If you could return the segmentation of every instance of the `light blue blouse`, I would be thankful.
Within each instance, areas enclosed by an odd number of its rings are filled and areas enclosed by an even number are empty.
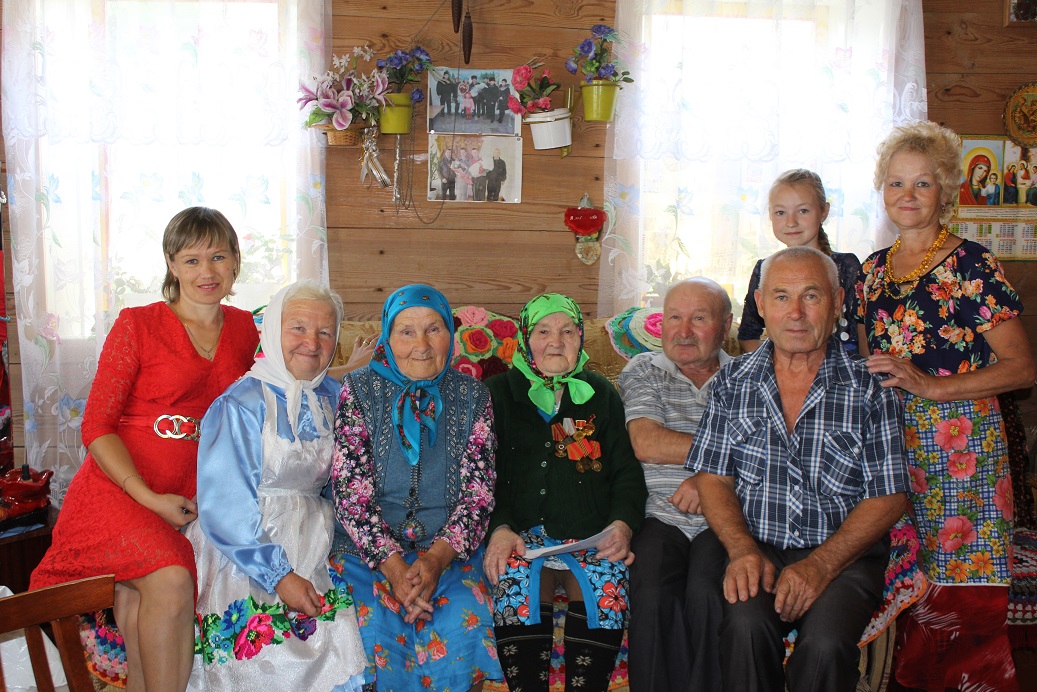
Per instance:
[[[276,585],[292,568],[282,547],[270,541],[263,527],[257,492],[262,476],[263,464],[262,433],[266,410],[261,381],[245,376],[229,387],[211,406],[202,421],[198,457],[197,501],[200,526],[209,540],[247,575],[272,594]],[[282,439],[295,440],[288,421],[285,392],[280,387],[268,385],[277,398],[277,433]],[[316,440],[318,434],[311,412],[304,402],[296,427],[302,440]],[[327,376],[313,391],[334,411],[339,391],[339,383]],[[325,427],[331,431],[334,421],[328,420]]]

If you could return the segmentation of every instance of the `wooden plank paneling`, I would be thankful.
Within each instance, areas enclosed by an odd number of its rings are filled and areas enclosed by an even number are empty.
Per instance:
[[[576,77],[563,70],[564,62],[583,39],[589,37],[589,26],[580,28],[560,28],[545,24],[530,31],[530,26],[510,23],[498,24],[479,21],[473,13],[473,48],[470,66],[463,63],[459,35],[453,33],[449,17],[445,23],[430,24],[423,29],[424,21],[419,19],[401,18],[394,20],[391,34],[377,34],[367,31],[364,22],[349,22],[341,32],[336,28],[332,51],[340,55],[351,51],[353,47],[367,45],[383,56],[394,50],[407,47],[412,36],[417,36],[415,43],[425,48],[433,58],[433,64],[464,69],[480,67],[510,69],[524,63],[535,55],[543,58],[556,81],[562,82],[565,77],[575,82]]]
[[[484,233],[510,229],[564,230],[564,208],[577,205],[584,191],[590,191],[597,202],[601,203],[604,165],[601,158],[570,156],[566,158],[523,157],[522,203],[452,203],[427,200],[427,162],[416,162],[412,190],[418,210],[402,210],[398,215],[393,202],[391,188],[369,187],[359,181],[359,165],[354,156],[338,156],[336,151],[327,155],[327,210],[329,227],[388,228],[423,227],[417,216],[427,219],[438,217],[428,230],[440,228],[465,228]],[[392,153],[381,156],[388,171],[392,166]],[[551,168],[551,175],[544,174],[544,168]]]
[[[564,27],[588,29],[594,23],[614,21],[616,3],[612,0],[556,0],[549,2],[537,0],[482,0],[468,5],[475,23],[510,23],[532,27]],[[332,0],[333,21],[368,25],[368,19],[377,22],[395,22],[401,20],[419,20],[420,24],[430,17],[434,17],[430,24],[447,27],[452,31],[450,3],[439,0],[405,0],[388,3],[372,3],[359,0]]]
[[[442,290],[453,305],[477,304],[505,314],[515,315],[528,299],[542,292],[564,290],[592,315],[597,303],[597,266],[588,267],[580,262],[574,252],[575,241],[571,234],[540,231],[515,231],[488,233],[478,236],[467,230],[384,229],[379,231],[340,229],[329,240],[332,283],[341,294],[351,318],[378,313],[388,293],[399,286],[414,282],[429,283]]]
[[[961,72],[1027,75],[1034,72],[1034,60],[1032,56],[1035,40],[1034,30],[1028,29],[1004,28],[1000,10],[1001,2],[970,2],[966,13],[957,6],[951,11],[932,12],[929,1],[925,3],[924,31],[926,48],[926,67],[928,73]]]
[[[1003,109],[1008,97],[1020,86],[1027,81],[1037,80],[1037,73],[1026,78],[1015,74],[994,74],[939,73],[927,75],[928,81],[927,85],[929,118],[961,133],[970,134],[1004,134]]]
[[[575,258],[573,236],[563,226],[564,208],[576,205],[586,191],[598,205],[603,199],[606,125],[574,119],[572,155],[562,159],[557,150],[534,151],[528,129],[523,126],[522,202],[518,204],[428,202],[426,106],[420,105],[413,144],[413,177],[410,185],[417,209],[396,210],[390,190],[368,187],[360,183],[356,149],[328,148],[326,170],[330,281],[345,299],[347,315],[355,319],[377,318],[387,292],[403,284],[420,281],[441,288],[454,305],[476,304],[514,316],[528,298],[547,290],[570,294],[590,315],[596,312],[599,266],[586,267]],[[614,23],[615,0],[487,0],[471,6],[474,34],[471,68],[509,69],[541,55],[557,81],[574,87],[578,80],[563,69],[564,61],[594,23]],[[438,0],[405,0],[399,3],[362,3],[357,0],[333,1],[332,46],[339,55],[357,45],[370,45],[380,55],[418,43],[428,50],[436,65],[461,66],[459,35],[453,32],[449,5]],[[392,172],[394,139],[382,136],[380,157],[385,168]]]

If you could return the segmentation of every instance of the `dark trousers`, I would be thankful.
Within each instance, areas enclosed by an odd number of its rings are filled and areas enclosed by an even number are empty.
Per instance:
[[[696,646],[691,645],[688,624],[700,615],[695,611],[696,595],[705,591],[701,584],[703,571],[711,575],[720,574],[727,554],[717,540],[712,542],[719,550],[709,553],[698,549],[698,540],[690,541],[680,529],[649,516],[633,540],[632,549],[637,557],[630,569],[631,614],[629,626],[629,677],[631,690],[654,692],[707,692],[720,689],[719,653],[716,649],[716,633]],[[715,607],[714,620],[720,611]]]
[[[442,199],[447,200],[455,200],[456,198],[455,189],[456,179],[448,179],[441,182]]]
[[[722,683],[725,690],[768,690],[798,692],[808,691],[825,692],[854,691],[859,677],[859,639],[882,598],[885,569],[889,559],[889,541],[887,537],[877,543],[832,581],[803,617],[792,623],[782,622],[774,609],[774,595],[763,591],[747,601],[730,604],[722,599],[722,582],[716,583],[714,596],[719,595],[723,613],[719,627],[719,645]],[[758,542],[759,547],[779,572],[786,566],[809,556],[813,549],[781,549]],[[784,667],[785,647],[783,639],[793,628],[798,631],[794,652]]]
[[[487,176],[486,197],[487,201],[495,202],[499,201],[501,188],[504,180],[495,177],[491,178]]]
[[[718,632],[723,613],[723,597],[719,590],[727,560],[726,551],[710,530],[689,541],[679,529],[649,517],[633,540],[632,548],[637,558],[631,567],[631,617],[629,629],[629,672],[632,690],[657,692],[718,692],[722,689]]]

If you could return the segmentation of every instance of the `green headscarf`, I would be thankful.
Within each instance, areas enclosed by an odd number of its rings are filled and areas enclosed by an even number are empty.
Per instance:
[[[584,339],[584,323],[579,306],[570,298],[561,294],[545,293],[534,298],[525,305],[520,314],[520,336],[519,343],[512,365],[525,375],[531,384],[528,395],[535,406],[549,416],[555,412],[555,391],[568,385],[570,397],[574,403],[581,404],[589,400],[595,392],[589,383],[575,378],[582,370],[589,357],[583,349]],[[565,375],[547,376],[540,371],[532,356],[529,339],[533,327],[544,317],[559,312],[568,315],[576,325],[580,334],[580,352],[576,367]]]

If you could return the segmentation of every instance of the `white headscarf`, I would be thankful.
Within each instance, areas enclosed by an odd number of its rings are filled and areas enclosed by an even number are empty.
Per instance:
[[[281,342],[282,313],[286,296],[298,286],[298,282],[281,289],[275,294],[263,313],[263,327],[261,337],[262,355],[257,355],[254,365],[246,375],[261,381],[284,389],[286,394],[289,423],[294,436],[298,437],[297,422],[304,397],[320,435],[329,432],[328,423],[334,418],[330,406],[322,407],[319,398],[313,391],[325,378],[327,367],[310,381],[297,380],[286,368]],[[336,320],[334,332],[337,347],[339,324],[336,311]]]

